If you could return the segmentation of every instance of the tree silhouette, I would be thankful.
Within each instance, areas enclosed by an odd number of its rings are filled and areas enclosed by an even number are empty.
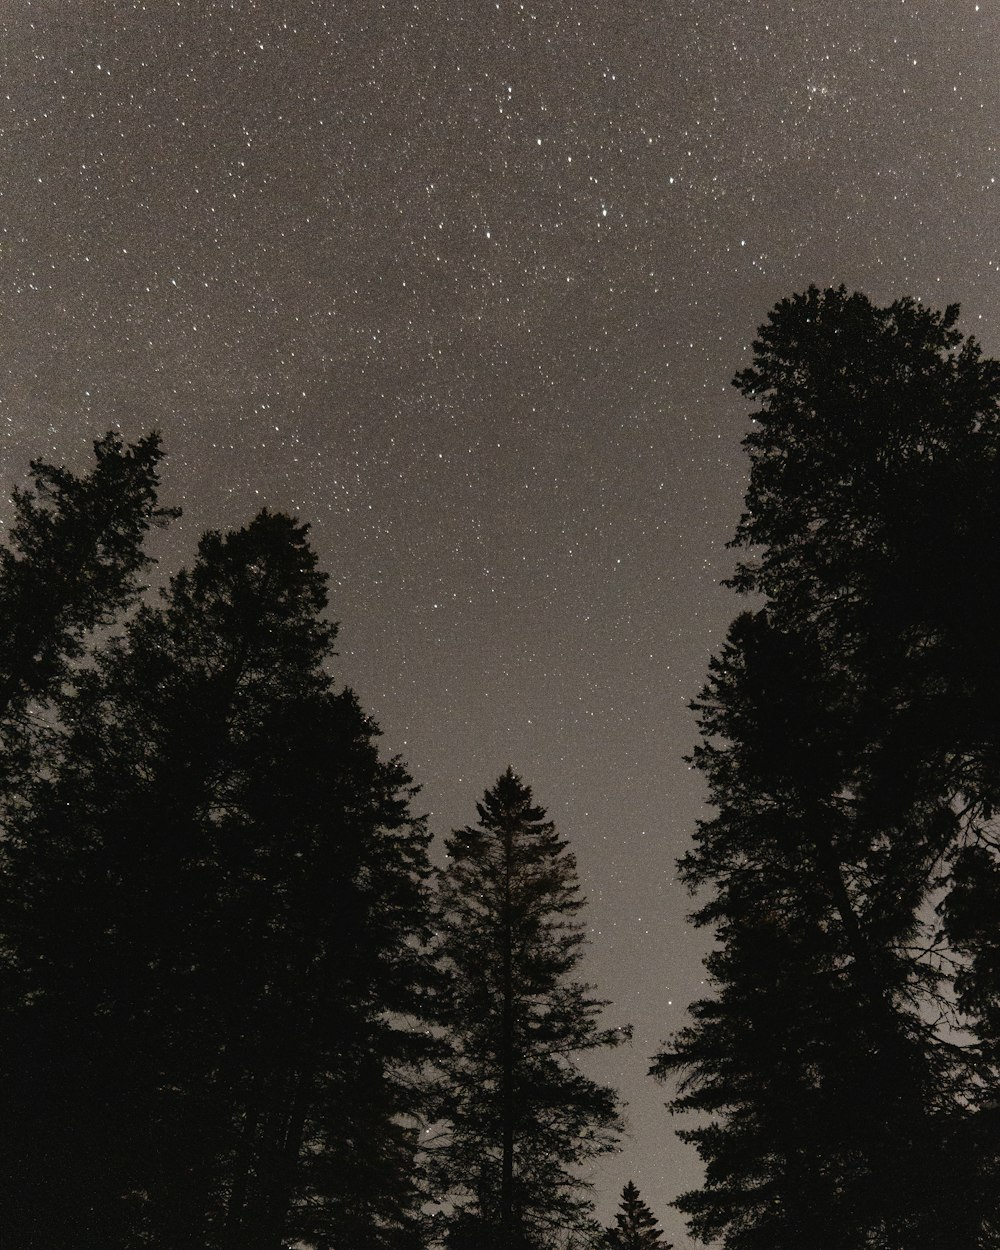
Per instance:
[[[746,509],[733,544],[752,553],[738,565],[733,584],[760,605],[737,617],[696,706],[702,736],[692,760],[705,777],[717,816],[702,823],[680,868],[690,888],[711,890],[694,917],[719,939],[707,963],[716,995],[693,1005],[693,1020],[654,1061],[655,1074],[683,1078],[674,1107],[712,1116],[707,1125],[686,1132],[706,1162],[706,1184],[678,1200],[696,1235],[734,1250],[750,1248],[975,1245],[996,1211],[986,1166],[967,1166],[985,1056],[956,1044],[956,1031],[973,1023],[957,1006],[954,958],[932,909],[948,906],[954,856],[981,838],[981,798],[993,783],[983,754],[995,731],[983,695],[996,689],[996,660],[987,641],[995,591],[978,585],[995,558],[1000,368],[956,331],[957,307],[936,314],[907,299],[882,310],[860,295],[813,289],[777,306],[754,346],[754,364],[735,378],[738,387],[762,405],[746,442],[752,462]],[[972,483],[992,502],[968,498]]]
[[[584,936],[577,916],[585,901],[579,895],[574,859],[521,779],[509,767],[478,805],[479,824],[456,831],[446,843],[449,860],[439,882],[438,950],[446,977],[440,1017],[452,1049],[443,1066],[441,1117],[448,1127],[444,1148],[432,1153],[430,1163],[439,1187],[455,1205],[448,1240],[450,1246],[542,1247],[557,1229],[593,1228],[588,1187],[573,1168],[613,1148],[621,1125],[615,1093],[580,1074],[575,1056],[623,1041],[627,1030],[598,1028],[597,1020],[604,1003],[590,996],[589,987],[571,978],[580,961]]]
[[[120,436],[110,432],[94,443],[95,466],[82,478],[67,469],[36,460],[31,463],[34,490],[14,488],[14,517],[6,547],[0,548],[0,718],[21,712],[28,701],[50,699],[68,675],[68,663],[81,657],[86,636],[98,626],[106,624],[137,595],[136,577],[150,561],[142,549],[145,536],[151,526],[166,523],[178,510],[157,508],[158,468],[162,455],[159,434],[153,433],[126,448]]]
[[[663,1240],[663,1235],[652,1212],[642,1199],[634,1182],[630,1181],[623,1188],[620,1208],[615,1217],[615,1225],[606,1231],[602,1240],[602,1250],[672,1250],[671,1246]]]
[[[111,623],[116,614],[132,605],[140,589],[136,579],[150,562],[142,547],[149,528],[166,524],[178,511],[156,506],[162,450],[155,432],[127,447],[118,435],[110,432],[94,443],[94,465],[84,475],[38,460],[31,463],[32,489],[15,488],[6,545],[0,548],[0,823],[3,831],[0,871],[8,881],[18,832],[31,801],[58,759],[57,703],[73,686],[86,666],[86,646],[94,631]],[[27,894],[14,890],[12,907],[0,916],[3,951],[0,966],[0,1083],[5,1092],[0,1112],[0,1151],[6,1160],[0,1179],[0,1234],[12,1247],[27,1243],[46,1205],[57,1210],[64,1204],[61,1188],[33,1191],[32,1177],[18,1167],[19,1152],[47,1107],[56,1122],[65,1116],[53,1089],[37,1090],[39,1105],[27,1093],[26,1071],[18,1060],[32,1052],[14,1021],[22,996],[30,992],[19,974],[16,945],[11,940],[16,914],[30,905]],[[48,1160],[54,1173],[63,1170],[62,1145],[54,1139]]]
[[[159,437],[155,432],[127,447],[119,436],[110,432],[94,443],[95,464],[83,475],[38,460],[31,462],[32,489],[13,489],[13,518],[6,528],[7,542],[0,550],[0,791],[14,801],[43,767],[50,739],[51,702],[73,675],[83,657],[88,637],[133,602],[138,591],[137,578],[150,561],[142,547],[148,529],[166,524],[177,510],[157,508],[158,469],[162,454]]]
[[[13,824],[0,890],[5,945],[13,954],[8,1013],[21,1129],[3,1179],[42,1213],[45,1245],[275,1250],[298,1237],[322,1246],[402,1247],[413,1243],[419,1198],[411,1178],[414,1135],[405,1118],[416,1109],[413,1077],[426,1045],[413,1027],[428,974],[419,948],[427,935],[426,830],[408,812],[411,783],[401,764],[378,759],[375,730],[350,691],[335,693],[327,668],[337,630],[323,618],[327,590],[302,525],[266,511],[241,531],[204,536],[194,567],[173,577],[159,607],[142,607],[124,633],[106,643],[60,705],[66,733],[60,759]]]

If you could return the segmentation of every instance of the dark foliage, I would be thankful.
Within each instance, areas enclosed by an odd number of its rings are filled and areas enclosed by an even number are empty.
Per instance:
[[[445,974],[440,1017],[452,1049],[443,1066],[441,1115],[445,1143],[429,1153],[439,1191],[454,1203],[445,1244],[455,1248],[472,1244],[510,1250],[547,1248],[559,1230],[593,1227],[588,1188],[574,1168],[613,1148],[621,1126],[615,1094],[581,1074],[575,1056],[622,1041],[628,1030],[599,1028],[597,1021],[604,1003],[590,996],[590,987],[572,979],[581,957],[582,925],[576,918],[584,903],[579,893],[574,859],[541,808],[533,803],[530,789],[508,768],[478,806],[479,824],[456,831],[447,842],[449,862],[440,878],[438,950]]]
[[[641,1197],[635,1182],[629,1181],[623,1188],[620,1206],[613,1226],[606,1231],[601,1242],[601,1250],[672,1250],[671,1246],[664,1241],[655,1216]]]
[[[28,700],[45,700],[58,691],[68,672],[67,663],[82,656],[84,639],[97,626],[108,623],[137,593],[136,577],[149,562],[142,546],[146,531],[176,515],[176,510],[157,508],[158,465],[162,457],[159,436],[155,433],[126,448],[121,438],[110,432],[94,444],[96,464],[85,477],[40,461],[31,462],[34,490],[14,489],[14,518],[7,545],[0,550],[0,716],[23,710]]]
[[[678,1200],[697,1236],[737,1250],[809,1246],[841,1249],[994,1245],[996,1170],[990,1156],[973,1157],[985,1087],[996,1087],[996,1068],[974,1005],[982,999],[982,900],[990,894],[998,665],[994,644],[1000,502],[1000,367],[956,331],[957,307],[936,314],[907,299],[881,310],[860,295],[814,289],[776,306],[735,385],[762,405],[746,443],[752,463],[746,510],[734,543],[753,554],[738,565],[733,584],[759,605],[737,618],[696,708],[703,737],[693,756],[718,815],[702,824],[681,869],[689,886],[709,892],[694,919],[719,939],[707,965],[715,991],[655,1062],[654,1073],[683,1077],[673,1109],[710,1116],[705,1126],[685,1131],[706,1162],[706,1184]],[[961,1044],[969,1028],[981,1038],[977,1045]]]
[[[326,667],[337,631],[325,621],[326,589],[302,525],[264,512],[242,531],[205,535],[194,567],[172,579],[159,607],[145,607],[52,697],[61,728],[46,763],[17,803],[8,804],[0,895],[4,1087],[10,1092],[0,1157],[4,1246],[135,1247],[276,1250],[299,1237],[320,1248],[410,1249],[420,1241],[413,1162],[424,1032],[414,1028],[427,980],[426,830],[409,814],[410,780],[400,763],[378,759],[375,729],[349,691],[336,693]]]

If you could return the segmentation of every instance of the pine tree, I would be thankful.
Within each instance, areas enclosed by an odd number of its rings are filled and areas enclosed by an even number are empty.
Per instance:
[[[119,436],[110,432],[94,443],[95,465],[86,476],[37,460],[31,463],[34,490],[14,488],[14,517],[7,544],[0,551],[0,717],[22,708],[28,700],[50,699],[67,675],[67,665],[82,655],[85,636],[106,623],[137,594],[136,577],[149,562],[142,545],[149,527],[165,523],[177,510],[157,508],[158,466],[163,454],[156,432],[127,447]]]
[[[542,1247],[557,1229],[592,1228],[588,1187],[573,1168],[613,1148],[621,1125],[616,1094],[581,1074],[575,1057],[623,1041],[628,1030],[598,1028],[598,1016],[606,1004],[590,996],[590,988],[572,977],[582,957],[584,937],[578,915],[585,902],[579,894],[574,858],[523,782],[509,767],[478,805],[479,824],[456,831],[447,842],[448,863],[439,880],[438,950],[446,978],[440,1017],[452,1050],[444,1066],[441,1114],[447,1129],[445,1147],[430,1159],[441,1193],[453,1203],[448,1246]]]
[[[126,447],[119,436],[110,432],[94,443],[95,464],[84,476],[39,460],[31,462],[32,489],[13,489],[13,516],[0,557],[0,789],[16,794],[40,765],[49,705],[84,655],[87,638],[135,600],[138,577],[150,561],[142,547],[149,528],[166,524],[177,510],[157,508],[158,470],[162,454],[159,437],[154,433]]]
[[[15,488],[6,544],[0,551],[0,825],[3,831],[0,874],[8,877],[17,834],[33,795],[58,756],[57,702],[86,668],[87,645],[96,630],[106,626],[133,603],[140,589],[136,580],[150,561],[142,546],[149,528],[164,525],[178,510],[157,507],[161,450],[159,436],[154,433],[127,447],[118,435],[110,432],[94,443],[95,464],[83,476],[37,459],[31,463],[32,489]],[[0,1112],[0,1149],[6,1164],[0,1183],[0,1236],[14,1248],[37,1220],[41,1203],[57,1208],[61,1202],[58,1185],[39,1196],[16,1164],[16,1143],[30,1137],[32,1126],[49,1108],[56,1122],[64,1113],[51,1089],[37,1091],[41,1100],[33,1105],[16,1058],[27,1053],[15,1022],[17,1002],[25,987],[18,974],[8,914],[0,915],[0,1078],[4,1092]],[[26,906],[26,897],[15,896],[16,909]],[[57,1154],[53,1158],[55,1172],[62,1166]]]
[[[623,1188],[620,1208],[615,1218],[615,1225],[607,1230],[602,1241],[602,1250],[649,1250],[654,1247],[658,1250],[672,1250],[671,1246],[665,1242],[654,1215],[641,1197],[635,1182],[629,1181]]]
[[[337,630],[323,618],[327,590],[302,525],[266,512],[235,534],[206,534],[193,569],[174,576],[159,607],[142,607],[123,635],[110,640],[61,707],[68,734],[59,767],[39,783],[11,838],[0,903],[21,992],[12,1010],[23,1130],[3,1165],[37,1207],[59,1192],[47,1211],[46,1245],[273,1250],[300,1236],[318,1247],[386,1248],[413,1244],[419,1199],[412,1182],[414,1079],[425,1041],[405,1020],[418,1018],[425,979],[427,832],[408,810],[413,785],[399,762],[378,759],[375,729],[350,691],[335,693],[327,668]]]
[[[703,823],[680,869],[690,887],[711,892],[694,917],[718,939],[707,963],[715,995],[692,1006],[693,1020],[655,1060],[654,1073],[683,1079],[674,1107],[712,1116],[706,1126],[685,1132],[707,1163],[705,1185],[679,1199],[695,1235],[732,1249],[975,1246],[996,1209],[981,1165],[968,1169],[982,1057],[955,1044],[955,1031],[971,1024],[956,1008],[952,958],[932,911],[957,885],[948,867],[963,846],[980,840],[983,798],[996,783],[985,757],[997,736],[987,705],[997,685],[997,662],[988,641],[997,581],[980,584],[994,557],[1000,458],[1000,367],[956,331],[957,308],[934,314],[907,299],[880,310],[862,296],[814,289],[777,306],[754,346],[754,363],[735,383],[762,406],[746,443],[752,459],[747,508],[734,543],[754,554],[739,565],[733,583],[761,605],[737,618],[696,707],[702,737],[694,757],[718,814]]]

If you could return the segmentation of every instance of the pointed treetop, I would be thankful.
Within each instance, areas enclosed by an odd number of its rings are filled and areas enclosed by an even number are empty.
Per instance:
[[[546,811],[541,806],[533,805],[531,787],[508,765],[491,790],[486,791],[482,802],[477,803],[477,809],[481,823],[488,829],[505,819],[515,818],[528,824],[536,824],[545,821]]]
[[[651,1210],[641,1198],[637,1186],[630,1180],[624,1187],[615,1226],[606,1231],[603,1242],[603,1250],[672,1250],[671,1246],[663,1240],[663,1235]]]

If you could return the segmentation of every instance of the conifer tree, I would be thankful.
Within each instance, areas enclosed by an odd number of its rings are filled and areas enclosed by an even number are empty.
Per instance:
[[[156,506],[162,448],[156,432],[127,447],[118,435],[110,432],[94,443],[95,464],[84,475],[38,460],[31,462],[32,489],[13,489],[13,514],[0,555],[0,791],[16,796],[42,766],[52,699],[72,677],[76,663],[83,657],[88,636],[135,600],[138,577],[150,561],[142,546],[149,528],[166,524],[178,511]]]
[[[94,443],[95,465],[84,477],[39,460],[31,462],[33,490],[13,489],[14,516],[6,545],[0,548],[0,718],[22,708],[28,700],[44,701],[57,692],[68,671],[67,664],[81,656],[87,634],[106,623],[137,594],[136,577],[149,562],[142,545],[149,527],[165,523],[177,510],[157,508],[158,468],[162,455],[159,434],[153,433],[126,448],[120,436],[110,432]]]
[[[376,1250],[413,1244],[419,1198],[412,1181],[414,1072],[423,1059],[423,1036],[403,1022],[417,1017],[426,975],[420,947],[426,935],[426,830],[408,811],[413,786],[399,762],[379,760],[374,727],[349,691],[335,692],[327,666],[337,630],[325,620],[326,590],[303,525],[266,511],[240,532],[205,535],[194,567],[173,578],[158,607],[142,607],[123,635],[110,640],[61,704],[67,739],[57,769],[37,782],[32,804],[13,826],[0,887],[0,910],[17,990],[7,1012],[21,1129],[3,1161],[5,1191],[16,1187],[45,1245],[277,1250],[291,1240]]]
[[[108,625],[133,603],[139,591],[138,576],[151,561],[142,548],[149,528],[164,525],[178,510],[157,507],[161,445],[155,432],[128,446],[112,431],[94,443],[94,464],[84,475],[37,459],[31,463],[32,487],[13,490],[13,513],[0,554],[0,873],[10,880],[10,862],[19,829],[40,781],[58,758],[57,703],[85,669],[87,645],[95,630]],[[16,948],[11,939],[14,916],[0,913],[0,1130],[0,1151],[6,1161],[0,1181],[0,1237],[16,1248],[46,1206],[59,1209],[63,1198],[57,1185],[40,1196],[17,1165],[17,1143],[31,1137],[33,1124],[50,1109],[55,1122],[64,1115],[51,1089],[37,1090],[38,1102],[26,1096],[25,1072],[17,1062],[26,1052],[14,1021],[25,987],[16,970]],[[63,1166],[58,1147],[51,1158],[55,1173]],[[26,906],[26,896],[15,894],[16,908]]]
[[[990,639],[996,604],[996,506],[1000,499],[1000,367],[956,331],[957,307],[936,314],[907,299],[879,309],[863,296],[814,289],[776,306],[735,385],[761,405],[749,437],[752,477],[735,545],[752,554],[738,565],[733,584],[758,604],[737,618],[696,705],[702,737],[694,755],[718,814],[703,823],[680,867],[689,886],[709,893],[694,917],[718,939],[707,963],[714,989],[655,1062],[654,1073],[683,1079],[673,1107],[711,1116],[706,1126],[687,1131],[706,1163],[705,1185],[678,1200],[696,1236],[731,1249],[975,1246],[996,1219],[995,1151],[971,1164],[984,1082],[995,1087],[996,1071],[986,1049],[956,1045],[958,1031],[972,1027],[976,977],[962,972],[963,951],[933,917],[936,904],[975,945],[976,888],[961,893],[960,864],[981,880],[965,848],[981,846],[996,779],[988,760],[996,746],[997,659]]]
[[[447,842],[448,863],[439,880],[438,950],[445,976],[440,1019],[452,1049],[443,1069],[441,1116],[446,1126],[445,1146],[430,1158],[440,1191],[454,1206],[447,1243],[512,1250],[547,1246],[556,1230],[593,1228],[588,1188],[573,1168],[613,1148],[621,1125],[616,1094],[581,1074],[576,1057],[623,1041],[628,1030],[599,1028],[598,1017],[605,1003],[592,997],[590,987],[572,978],[581,960],[584,937],[578,915],[582,907],[574,859],[524,782],[509,767],[478,805],[479,823],[456,831]]]
[[[643,1200],[635,1183],[630,1180],[623,1188],[620,1208],[615,1217],[615,1225],[605,1231],[601,1250],[672,1250],[671,1246],[663,1240],[663,1235],[652,1212]]]

